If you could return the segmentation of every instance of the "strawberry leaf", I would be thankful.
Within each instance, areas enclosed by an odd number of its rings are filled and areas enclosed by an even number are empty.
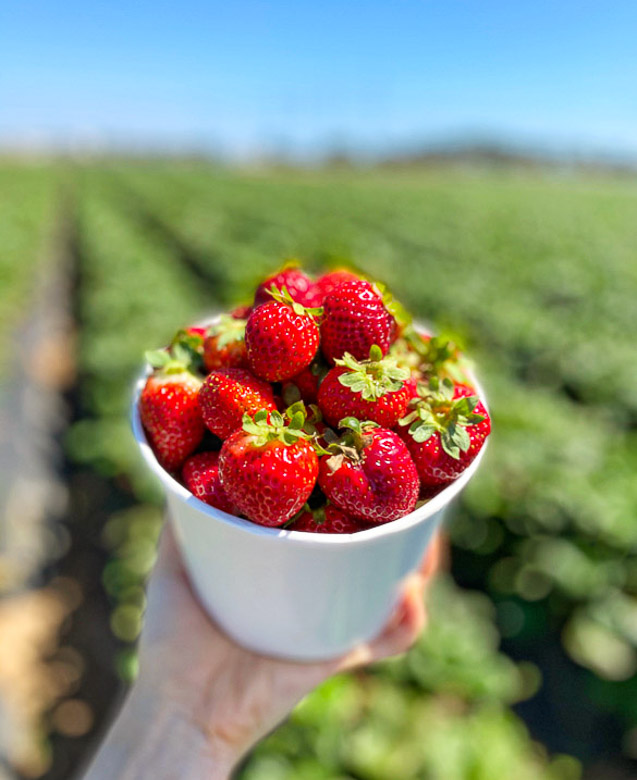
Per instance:
[[[410,425],[409,432],[416,442],[422,443],[428,440],[436,431],[436,427],[432,424],[417,420]]]
[[[153,350],[144,352],[145,360],[154,368],[161,368],[166,366],[171,360],[170,354],[165,350]]]

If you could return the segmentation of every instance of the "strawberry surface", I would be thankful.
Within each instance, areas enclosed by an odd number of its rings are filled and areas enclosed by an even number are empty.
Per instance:
[[[300,399],[306,404],[316,404],[318,400],[318,391],[321,380],[321,374],[318,370],[315,374],[312,366],[308,366],[296,375],[292,377],[284,383],[283,389],[284,397],[290,398],[292,402]],[[296,389],[295,398],[292,398],[292,386]]]
[[[254,309],[247,322],[246,329],[246,343],[248,362],[252,371],[258,376],[269,381],[284,381],[296,375],[311,363],[318,349],[319,343],[319,329],[312,315],[297,304],[292,305],[282,302],[273,300]]]
[[[209,372],[221,368],[248,368],[245,340],[245,320],[226,315],[222,315],[219,322],[209,328],[203,342],[203,360],[205,368]]]
[[[184,464],[182,470],[182,479],[193,495],[208,504],[230,514],[238,514],[237,510],[228,498],[223,487],[219,473],[219,452],[202,452],[189,457]]]
[[[242,418],[245,413],[253,414],[261,409],[274,410],[276,406],[271,386],[266,382],[256,377],[249,370],[238,368],[227,368],[211,372],[206,378],[199,393],[199,404],[204,423],[210,431],[223,440],[242,426]]]
[[[160,464],[168,471],[179,469],[187,456],[193,452],[202,440],[205,429],[198,402],[198,396],[202,381],[186,370],[176,373],[155,373],[148,378],[139,399],[139,414],[150,444]]]
[[[320,305],[321,294],[310,277],[298,268],[287,268],[265,279],[257,288],[255,294],[254,305],[259,306],[273,300],[270,291],[273,285],[278,291],[285,287],[294,301],[305,307],[311,308]]]
[[[329,504],[322,509],[304,512],[289,528],[289,530],[313,533],[340,534],[349,534],[364,530],[371,526],[349,516],[335,506]]]
[[[318,293],[318,303],[315,305],[322,305],[326,296],[332,292],[343,283],[353,281],[358,281],[361,279],[356,274],[345,269],[339,269],[327,273],[319,277],[315,283]]]
[[[281,414],[274,412],[266,419],[266,414],[255,415],[254,421],[244,418],[244,426],[229,437],[222,446],[219,463],[222,482],[227,495],[243,514],[254,522],[265,526],[274,527],[284,524],[299,511],[310,495],[316,483],[318,471],[318,459],[315,449],[300,429],[284,425]]]
[[[361,432],[355,434],[353,442],[345,442],[340,451],[336,450],[335,454],[321,456],[318,481],[321,488],[332,503],[352,517],[369,523],[380,524],[400,518],[413,510],[418,499],[419,489],[418,473],[406,445],[396,433],[384,428],[363,428]]]
[[[372,346],[378,345],[383,355],[387,353],[396,333],[396,321],[386,308],[381,295],[373,285],[363,279],[345,282],[326,295],[323,303],[324,311],[321,323],[321,349],[326,359],[332,364],[347,352],[360,361],[366,359]]]

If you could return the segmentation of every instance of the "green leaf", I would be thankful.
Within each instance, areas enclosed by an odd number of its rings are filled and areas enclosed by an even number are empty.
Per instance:
[[[306,414],[306,408],[304,403],[302,400],[298,400],[287,407],[285,411],[285,415],[291,420],[294,416],[296,414],[300,412],[305,416]]]
[[[464,426],[457,426],[452,436],[454,442],[461,450],[466,452],[470,446],[470,438]]]
[[[258,423],[266,421],[268,417],[268,411],[265,409],[260,409],[255,413],[254,417],[254,421]],[[246,416],[248,415],[243,415]]]
[[[416,421],[409,427],[409,432],[416,442],[422,443],[428,440],[436,431],[435,426],[420,421]]]
[[[145,359],[153,368],[161,368],[167,365],[171,360],[170,354],[165,350],[153,350],[144,352]]]
[[[305,413],[301,411],[297,411],[292,417],[288,426],[293,429],[302,429],[306,418]]]
[[[373,362],[380,362],[383,358],[383,354],[381,348],[375,344],[370,347],[369,356],[369,360]]]
[[[407,415],[399,420],[399,425],[404,426],[408,425],[415,420],[419,419],[418,411],[412,411]]]
[[[339,375],[338,379],[340,383],[344,386],[349,387],[353,387],[354,385],[361,384],[363,381],[358,373],[348,372],[350,373],[344,373]]]
[[[443,449],[449,456],[455,459],[460,459],[460,450],[459,448],[452,438],[448,430],[444,430],[440,432],[440,438]]]
[[[340,420],[338,426],[340,428],[348,428],[357,433],[362,434],[362,430],[361,423],[356,417],[350,416],[351,417],[346,417]]]

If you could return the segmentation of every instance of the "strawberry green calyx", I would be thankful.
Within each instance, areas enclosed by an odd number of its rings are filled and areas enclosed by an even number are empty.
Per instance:
[[[334,446],[336,449],[352,448],[360,454],[369,441],[368,434],[372,429],[380,427],[378,424],[372,421],[361,421],[354,417],[345,417],[339,423],[339,428],[346,429],[345,432]]]
[[[305,315],[311,316],[315,320],[319,318],[323,315],[323,307],[308,308],[297,302],[293,299],[285,286],[283,286],[279,289],[273,284],[268,292],[275,301],[288,305],[293,309],[295,313],[302,316]]]
[[[286,411],[285,417],[279,412],[262,409],[255,413],[253,417],[248,414],[244,414],[242,420],[242,429],[256,437],[255,446],[260,447],[270,442],[277,440],[288,446],[294,444],[301,439],[308,440],[312,439],[312,435],[305,431],[306,416],[304,410],[298,409],[291,411],[292,407]]]
[[[378,290],[381,296],[386,309],[394,318],[400,329],[402,330],[410,326],[413,320],[412,316],[402,304],[394,298],[385,285],[376,281],[374,285]]]
[[[418,390],[419,396],[411,402],[413,410],[398,422],[402,426],[409,426],[408,432],[416,442],[422,443],[438,432],[443,450],[451,457],[459,460],[461,452],[467,452],[471,443],[467,427],[482,422],[486,417],[473,411],[481,400],[475,395],[454,398],[454,384],[448,379],[438,380],[434,377],[428,385],[420,384]]]
[[[331,456],[328,461],[328,466],[331,471],[335,471],[342,465],[344,458],[358,464],[363,460],[363,451],[371,439],[369,432],[374,428],[380,427],[373,421],[361,421],[354,417],[345,417],[339,423],[339,427],[347,430],[338,438],[329,437],[328,452]]]
[[[221,348],[235,342],[245,340],[246,319],[238,319],[226,314],[222,314],[218,322],[211,325],[208,330],[206,335],[209,337],[214,336],[218,337],[217,346]]]
[[[184,330],[178,331],[167,349],[153,350],[145,352],[145,359],[154,369],[158,369],[164,374],[173,374],[185,372],[196,374],[203,369],[202,349],[203,341],[202,335],[190,333]]]
[[[338,381],[355,393],[360,393],[363,399],[369,401],[375,401],[386,394],[400,390],[411,374],[407,368],[399,367],[397,361],[390,357],[383,357],[381,349],[378,345],[373,345],[370,349],[368,361],[358,361],[350,354],[346,352],[342,359],[335,360],[336,365],[345,367],[349,370],[338,377]]]
[[[439,377],[448,376],[459,382],[467,381],[466,369],[467,362],[457,344],[445,335],[433,336],[425,341],[421,336],[412,326],[404,331],[403,336],[408,348],[418,356],[418,367],[423,373]]]

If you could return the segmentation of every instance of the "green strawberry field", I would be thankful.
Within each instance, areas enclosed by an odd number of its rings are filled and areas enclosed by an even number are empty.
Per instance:
[[[154,547],[162,520],[160,491],[142,464],[129,431],[129,396],[144,350],[165,344],[178,328],[248,298],[259,280],[287,259],[296,258],[311,271],[347,264],[384,282],[416,318],[452,335],[473,358],[489,401],[494,426],[484,464],[449,519],[449,572],[440,575],[428,594],[429,628],[408,655],[324,684],[248,757],[237,776],[246,780],[376,780],[631,777],[637,765],[637,186],[634,180],[509,170],[235,170],[187,161],[52,165],[0,163],[0,361],[5,379],[20,349],[20,329],[59,222],[65,225],[57,252],[71,288],[67,307],[73,322],[74,382],[64,392],[66,413],[59,470],[70,491],[69,507],[59,520],[69,540],[66,551],[51,560],[40,581],[60,574],[79,583],[85,597],[58,637],[83,657],[82,676],[72,695],[90,706],[94,724],[82,735],[60,733],[49,711],[42,713],[39,742],[47,745],[47,777],[60,779],[79,766],[121,689],[136,673],[135,643],[144,611],[143,583],[154,562]]]

